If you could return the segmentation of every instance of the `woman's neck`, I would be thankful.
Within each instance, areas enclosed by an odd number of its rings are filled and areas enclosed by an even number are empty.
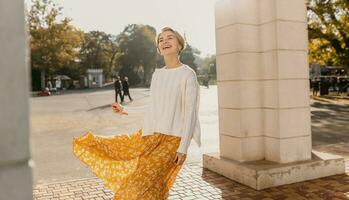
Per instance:
[[[166,67],[167,68],[175,68],[181,66],[182,64],[179,60],[177,55],[174,56],[170,55],[169,56],[165,56],[164,59]]]

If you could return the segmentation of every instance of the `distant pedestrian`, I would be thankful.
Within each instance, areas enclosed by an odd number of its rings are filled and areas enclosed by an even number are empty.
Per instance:
[[[312,83],[313,95],[313,96],[317,96],[317,95],[319,91],[319,83],[318,79],[313,79]]]
[[[203,80],[203,85],[207,87],[205,88],[209,88],[210,75],[207,75]]]
[[[122,81],[120,80],[120,76],[117,76],[115,82],[114,82],[115,98],[115,102],[118,102],[118,98],[117,98],[119,95],[121,103],[123,103],[123,99],[122,90],[123,90]]]
[[[209,84],[211,77],[208,73],[207,80],[207,86],[205,87],[209,88]]]
[[[52,92],[52,88],[53,88],[51,80],[48,80],[47,85],[47,86],[50,92],[51,90]]]
[[[55,89],[56,87],[55,92],[56,94],[60,94],[61,86],[62,88],[62,83],[60,79],[58,79],[60,78],[56,79],[55,84]]]
[[[128,95],[130,101],[133,101],[132,97],[130,96],[129,87],[128,77],[125,76],[123,82],[122,80],[123,92],[123,100],[125,97],[125,95]]]
[[[348,86],[347,87],[348,81],[347,82],[345,78],[338,78],[338,90],[337,95],[340,95],[345,94],[345,91]]]
[[[330,84],[329,80],[326,76],[325,78],[320,79],[320,84],[319,88],[320,92],[320,96],[324,95],[328,95],[329,94],[329,90]]]

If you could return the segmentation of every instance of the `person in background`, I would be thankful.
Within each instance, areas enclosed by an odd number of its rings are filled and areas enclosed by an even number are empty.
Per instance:
[[[61,81],[58,77],[55,82],[56,94],[57,94],[61,93],[59,92],[61,88],[62,84],[61,86]]]
[[[120,98],[121,103],[123,103],[123,99],[124,101],[122,93],[123,87],[121,80],[120,81],[120,76],[117,76],[115,82],[114,82],[115,98],[115,102],[118,102],[118,95]]]
[[[205,87],[206,85],[206,88],[209,88],[209,85],[210,75],[208,74],[203,78],[202,83]]]
[[[52,91],[52,87],[53,89],[52,85],[51,80],[48,80],[47,85],[49,91]]]
[[[132,97],[130,96],[129,87],[128,77],[126,76],[125,76],[123,81],[122,82],[123,94],[123,98],[124,100],[126,94],[128,96],[130,101],[133,101]]]
[[[319,91],[319,83],[320,81],[316,78],[314,78],[312,82],[312,84],[313,96],[317,96]]]

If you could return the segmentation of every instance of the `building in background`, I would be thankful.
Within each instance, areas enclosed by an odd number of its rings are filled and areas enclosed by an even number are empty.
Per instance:
[[[86,73],[87,73],[87,80],[85,82],[85,86],[86,84],[88,88],[91,88],[102,87],[104,83],[104,80],[103,69],[88,69]]]

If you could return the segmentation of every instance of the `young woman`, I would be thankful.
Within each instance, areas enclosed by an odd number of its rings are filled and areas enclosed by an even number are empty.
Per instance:
[[[177,175],[185,161],[189,145],[192,138],[201,146],[201,134],[198,114],[199,106],[200,90],[195,71],[188,66],[180,62],[179,57],[181,52],[185,47],[185,42],[182,36],[176,31],[166,26],[156,37],[157,52],[164,57],[165,63],[164,67],[156,69],[152,76],[150,88],[150,101],[143,122],[143,128],[132,134],[126,134],[115,136],[111,138],[105,138],[88,133],[73,140],[73,150],[75,155],[92,169],[95,174],[105,182],[106,186],[115,193],[114,200],[166,200],[170,189],[173,185]],[[112,107],[113,111],[119,114],[128,114],[120,104],[113,102]]]

